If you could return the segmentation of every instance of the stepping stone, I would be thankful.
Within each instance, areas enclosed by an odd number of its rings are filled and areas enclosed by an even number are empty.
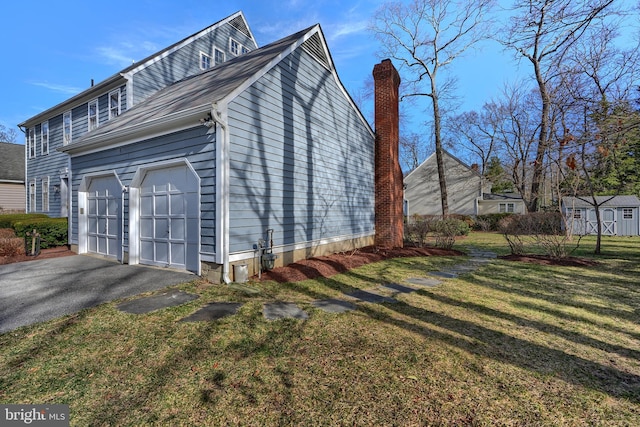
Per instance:
[[[431,278],[410,278],[406,281],[415,285],[431,287],[436,286],[442,283],[442,281],[440,280],[435,279]]]
[[[287,318],[291,318],[304,320],[309,317],[308,313],[299,308],[295,303],[281,302],[276,302],[272,303],[265,303],[263,306],[263,316],[268,320],[275,320]]]
[[[193,294],[178,290],[171,290],[171,291],[156,295],[141,298],[125,302],[118,305],[117,308],[121,311],[133,314],[143,314],[158,310],[183,304],[199,298],[199,295]]]
[[[458,274],[452,272],[438,271],[431,271],[433,272],[429,272],[429,274],[435,276],[444,278],[448,279],[453,278],[457,278],[458,276]]]
[[[398,301],[392,298],[384,296],[371,292],[363,290],[356,290],[358,291],[351,292],[345,295],[363,302],[376,303],[397,303]]]
[[[208,304],[189,316],[180,320],[182,322],[187,322],[210,321],[217,320],[237,313],[242,304],[238,303],[220,302],[214,302]]]
[[[410,293],[415,291],[416,289],[398,284],[394,283],[389,283],[382,286],[381,285],[381,289],[387,289],[393,291],[391,292],[400,293]]]
[[[350,311],[355,310],[356,306],[349,302],[337,299],[326,299],[324,300],[316,300],[311,303],[314,307],[330,313],[342,313]]]

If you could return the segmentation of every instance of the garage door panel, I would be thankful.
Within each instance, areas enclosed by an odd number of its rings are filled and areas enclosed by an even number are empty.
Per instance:
[[[181,166],[148,171],[141,183],[140,236],[140,259],[146,263],[193,270],[197,270],[199,225],[197,220],[199,211],[198,183],[197,178],[190,169],[185,166]],[[188,259],[193,259],[188,267],[187,263]],[[189,213],[194,217],[189,219]]]

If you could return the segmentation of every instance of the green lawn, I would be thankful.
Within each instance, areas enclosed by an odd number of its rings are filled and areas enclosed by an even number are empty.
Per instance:
[[[338,315],[314,309],[309,303],[316,298],[340,297],[346,292],[419,276],[464,261],[464,257],[395,259],[365,266],[332,278],[290,284],[260,283],[260,295],[249,295],[223,287],[195,282],[178,287],[201,295],[200,299],[185,305],[144,315],[123,314],[111,303],[61,319],[0,335],[0,403],[69,403],[72,425],[363,425],[605,425],[640,426],[640,238],[605,238],[598,266],[587,268],[547,267],[498,260],[441,285],[398,296],[398,304],[358,304],[358,310]],[[198,323],[177,322],[210,301],[235,301],[245,303],[237,315],[216,322]],[[266,321],[262,316],[262,303],[276,300],[295,301],[311,314],[307,321]],[[506,254],[507,246],[500,234],[475,233],[457,243],[460,250],[472,245]],[[578,255],[590,256],[594,240],[584,240]]]

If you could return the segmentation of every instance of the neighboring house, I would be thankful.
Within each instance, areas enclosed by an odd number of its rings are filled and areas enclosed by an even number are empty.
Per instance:
[[[88,132],[98,129],[166,86],[255,49],[257,45],[242,13],[238,12],[130,66],[101,82],[62,103],[32,117],[19,125],[26,134],[26,155],[27,211],[32,212],[41,212],[53,217],[69,217],[69,190],[71,175],[68,155],[58,150],[78,141]]]
[[[640,222],[639,218],[640,199],[632,195],[622,195],[618,196],[596,196],[596,201],[600,206],[600,217],[603,235],[636,236],[640,235]],[[597,234],[597,224],[595,208],[590,197],[563,197],[561,203],[561,210],[566,219],[567,226],[572,228],[574,234],[580,235],[591,234]]]
[[[173,55],[190,57],[204,48],[189,47],[202,33],[184,40],[185,46],[170,49],[113,78],[127,95],[125,108],[87,133],[87,121],[91,125],[91,106],[86,103],[76,107],[85,112],[83,132],[73,131],[73,139],[66,144],[58,144],[58,155],[66,166],[44,172],[36,167],[29,179],[39,180],[43,176],[64,178],[70,190],[69,229],[70,243],[77,252],[98,254],[131,264],[145,264],[188,270],[215,280],[228,280],[232,264],[247,264],[252,271],[261,242],[278,255],[279,266],[305,257],[374,244],[376,234],[374,153],[375,135],[338,78],[320,26],[315,25],[257,50],[241,12],[209,28],[252,48],[237,57],[227,52],[227,61],[185,78],[181,65],[190,61],[167,60]],[[137,96],[137,72],[141,73],[166,59],[167,63],[157,68],[175,77],[176,82],[155,92]],[[62,140],[63,126],[50,126],[50,140]],[[45,114],[24,122],[28,130]],[[50,110],[57,113],[69,109],[67,103]],[[93,92],[80,99],[95,99]],[[173,71],[173,65],[181,69],[180,75]],[[110,88],[103,91],[109,100]],[[222,46],[232,46],[227,39]]]
[[[24,145],[2,142],[0,142],[0,213],[4,211],[25,211],[25,149]]]
[[[483,193],[482,198],[478,199],[478,215],[482,215],[500,213],[508,213],[521,214],[526,213],[526,206],[521,196],[517,193]]]
[[[478,215],[478,210],[477,200],[486,192],[490,192],[490,184],[482,176],[475,167],[470,167],[448,152],[444,151],[444,169],[446,173],[446,179],[448,198],[449,214]],[[405,191],[404,195],[405,203],[405,214],[409,217],[416,215],[442,215],[441,196],[436,158],[436,154],[434,153],[404,178]]]

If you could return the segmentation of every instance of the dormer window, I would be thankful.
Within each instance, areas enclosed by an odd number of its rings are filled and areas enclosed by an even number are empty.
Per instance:
[[[98,126],[99,113],[98,110],[98,100],[96,99],[89,102],[88,105],[88,130],[90,131],[96,129]]]
[[[109,93],[109,119],[115,118],[120,115],[120,89],[115,90]]]
[[[200,52],[200,69],[205,70],[211,67],[212,63],[212,59],[211,56],[206,54],[202,52]]]

